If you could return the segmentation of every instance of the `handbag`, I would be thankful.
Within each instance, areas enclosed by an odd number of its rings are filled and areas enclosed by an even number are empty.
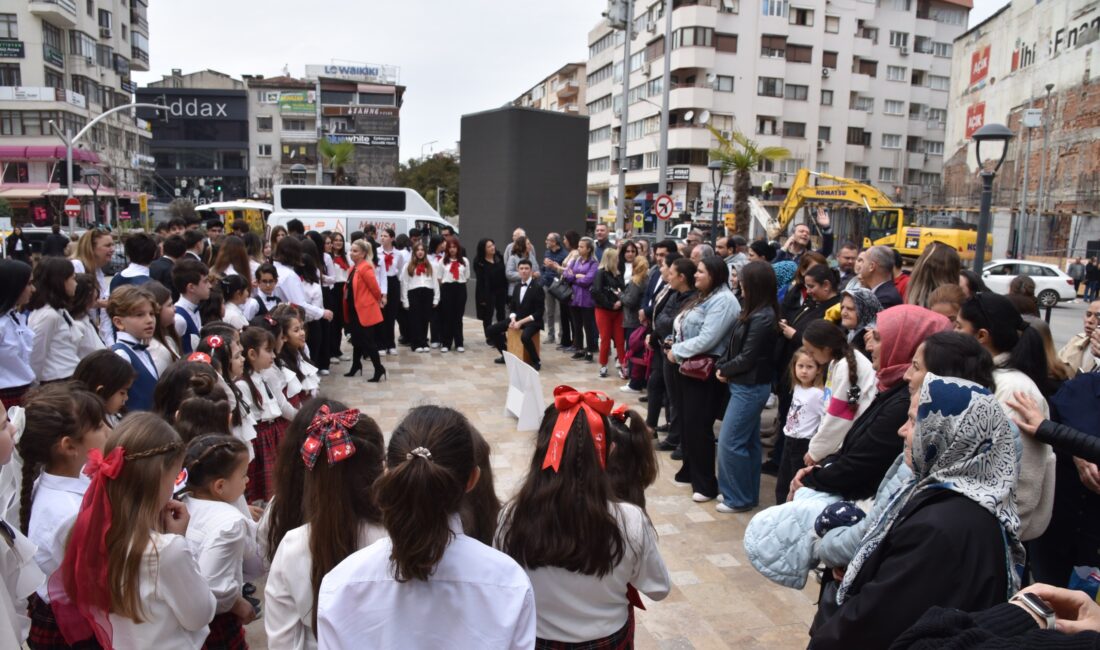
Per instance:
[[[573,296],[573,289],[571,285],[560,278],[555,278],[547,291],[557,300],[564,303],[569,303]]]
[[[701,354],[689,358],[680,364],[679,369],[680,374],[699,381],[707,381],[715,376],[715,357],[709,355]]]

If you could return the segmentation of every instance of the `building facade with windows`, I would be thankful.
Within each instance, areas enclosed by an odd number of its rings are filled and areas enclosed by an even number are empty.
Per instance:
[[[50,123],[74,135],[90,121],[109,109],[132,102],[134,87],[130,72],[149,70],[147,0],[5,0],[0,3],[0,193],[14,209],[14,224],[43,226],[63,217],[61,207],[68,190],[61,185],[66,150],[61,139],[51,130]],[[130,201],[135,200],[151,166],[148,125],[127,111],[121,111],[96,124],[78,143],[74,155],[74,164],[100,170],[101,187],[97,192],[101,216],[109,219],[116,213],[131,213]],[[86,183],[75,182],[74,195],[82,198],[94,195]],[[92,207],[87,200],[85,219],[92,220]]]
[[[587,115],[585,86],[586,78],[586,67],[584,63],[569,63],[545,78],[514,101],[512,105],[554,111],[577,115]]]
[[[300,164],[307,166],[310,183],[315,177],[315,170],[318,163],[317,109],[315,83],[288,76],[266,78],[256,75],[244,77],[248,90],[249,116],[249,140],[252,163],[249,170],[252,193],[264,199],[271,199],[273,185],[293,182],[290,173],[291,165]]]
[[[709,125],[722,132],[740,131],[761,146],[783,146],[791,151],[790,159],[764,165],[751,176],[755,190],[771,180],[780,198],[800,168],[868,181],[903,204],[935,203],[940,197],[953,42],[965,31],[971,0],[854,0],[842,4],[808,0],[673,0],[669,101],[668,184],[679,211],[700,197],[709,215],[714,194],[706,164],[718,141],[700,121],[709,116]],[[590,208],[605,218],[614,214],[621,151],[624,144],[627,197],[657,191],[665,25],[664,2],[638,3],[635,8],[629,70],[624,72],[622,31],[612,30],[605,20],[589,33],[586,90],[590,128],[588,198]],[[722,192],[723,211],[732,203],[731,178],[726,178]],[[624,94],[629,105],[627,125],[619,117]]]

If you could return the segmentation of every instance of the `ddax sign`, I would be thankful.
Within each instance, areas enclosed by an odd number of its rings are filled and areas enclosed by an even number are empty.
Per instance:
[[[180,119],[243,120],[247,120],[247,104],[244,96],[210,95],[188,94],[169,95],[165,93],[141,92],[139,89],[138,98],[140,102],[157,104],[166,107],[169,118]],[[139,117],[148,120],[156,119],[164,115],[155,115],[153,111],[148,109],[139,109]]]

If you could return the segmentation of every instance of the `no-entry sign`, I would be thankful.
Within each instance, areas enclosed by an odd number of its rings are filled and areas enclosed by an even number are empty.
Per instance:
[[[674,209],[674,203],[672,198],[666,194],[661,194],[656,198],[654,206],[654,212],[659,219],[666,220],[672,216]]]
[[[65,201],[64,210],[67,216],[74,217],[79,216],[81,209],[81,205],[79,200],[75,198],[69,198]]]

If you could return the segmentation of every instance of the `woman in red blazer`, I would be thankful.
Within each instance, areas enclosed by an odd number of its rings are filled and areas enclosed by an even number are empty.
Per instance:
[[[372,262],[373,252],[369,243],[364,238],[351,243],[349,255],[354,266],[349,273],[343,302],[345,321],[351,334],[353,346],[353,363],[351,369],[345,376],[350,377],[362,371],[361,359],[365,354],[370,357],[374,368],[374,374],[368,382],[378,382],[387,375],[381,363],[375,337],[375,327],[383,322],[382,308],[385,304],[387,297],[382,294]]]

